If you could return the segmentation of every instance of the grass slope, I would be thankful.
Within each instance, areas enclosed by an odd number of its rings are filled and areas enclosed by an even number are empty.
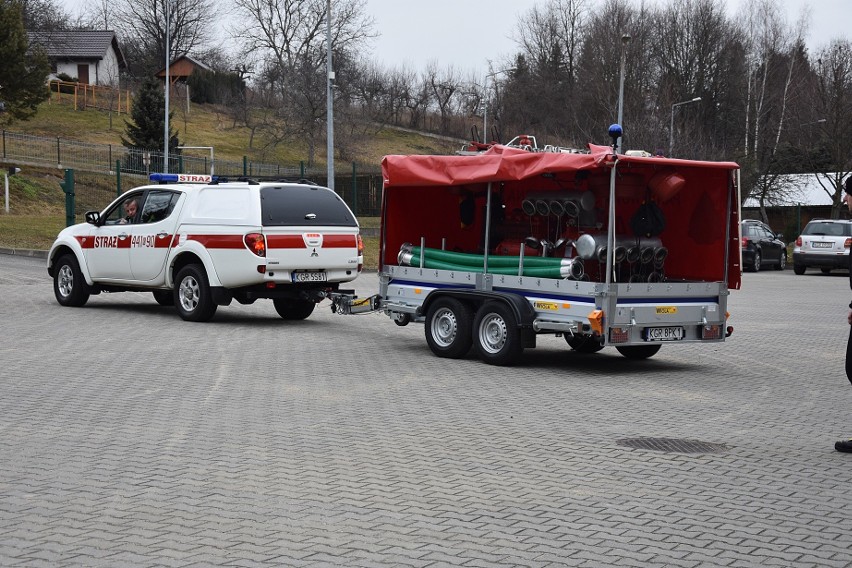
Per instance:
[[[47,250],[65,223],[65,196],[59,185],[64,172],[58,168],[26,166],[22,172],[9,178],[10,192],[9,214],[0,208],[0,248]],[[183,106],[173,102],[174,114],[170,125],[177,130],[182,145],[214,146],[216,159],[239,161],[245,156],[254,161],[296,166],[308,157],[308,147],[295,141],[271,146],[262,134],[256,134],[249,148],[250,129],[235,124],[225,108],[212,105],[191,105],[188,114]],[[68,104],[61,104],[54,99],[40,106],[36,115],[28,121],[14,123],[8,130],[36,136],[55,137],[89,143],[120,145],[129,115],[92,110],[76,110]],[[457,142],[400,129],[375,127],[367,134],[347,134],[354,141],[352,159],[362,165],[379,167],[382,156],[389,154],[446,154],[459,147]],[[88,209],[99,209],[116,196],[116,179],[110,176],[78,171],[75,176],[77,222],[82,221],[82,214]],[[365,236],[365,267],[376,268],[378,259],[378,238]],[[375,227],[379,224],[375,218],[359,219],[363,227]],[[318,150],[318,167],[325,167],[325,145]],[[130,189],[134,183],[128,178],[122,181],[122,190]],[[347,171],[349,164],[341,164],[335,167]],[[0,160],[0,164],[5,170],[11,163]]]

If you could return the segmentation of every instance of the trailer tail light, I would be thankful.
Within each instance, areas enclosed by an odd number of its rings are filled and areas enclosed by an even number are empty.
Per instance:
[[[610,343],[626,343],[629,339],[629,332],[628,328],[618,327],[614,327],[610,329]]]
[[[244,236],[244,242],[247,248],[256,255],[260,257],[265,257],[266,249],[266,245],[264,235],[260,233],[249,233]]]
[[[707,340],[712,340],[721,339],[722,330],[722,326],[719,324],[711,324],[709,325],[703,325],[702,328],[701,335],[702,339]]]

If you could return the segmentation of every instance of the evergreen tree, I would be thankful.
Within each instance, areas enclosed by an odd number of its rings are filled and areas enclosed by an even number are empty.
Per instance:
[[[18,0],[0,0],[0,59],[3,63],[0,67],[0,100],[3,104],[3,109],[0,113],[0,124],[8,124],[16,119],[25,120],[35,113],[38,105],[49,97],[49,93],[46,81],[50,71],[49,61],[43,49],[39,47],[29,50],[29,41],[23,25],[22,6]]]
[[[131,148],[162,151],[164,149],[165,107],[164,91],[157,80],[152,77],[148,77],[143,82],[134,99],[131,111],[131,120],[126,127],[126,137],[121,137],[122,143],[125,147]],[[177,133],[170,127],[169,150],[171,154],[179,144]],[[170,125],[173,124],[173,113],[169,112]]]

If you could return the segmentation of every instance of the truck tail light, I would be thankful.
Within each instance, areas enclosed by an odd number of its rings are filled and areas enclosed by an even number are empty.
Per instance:
[[[741,247],[744,249],[748,247],[748,243],[749,241],[748,237],[742,237]]]
[[[259,257],[265,257],[266,247],[264,235],[260,233],[249,233],[244,236],[244,241],[247,248]]]
[[[359,233],[357,236],[357,249],[359,257],[363,257],[364,249],[364,243],[362,238]],[[363,263],[358,263],[357,268],[358,273],[362,272],[363,268]]]
[[[802,238],[801,236],[797,237],[797,238],[795,242],[795,246],[800,247],[802,246]]]
[[[852,244],[852,238],[847,238],[844,243],[844,248],[849,249]]]

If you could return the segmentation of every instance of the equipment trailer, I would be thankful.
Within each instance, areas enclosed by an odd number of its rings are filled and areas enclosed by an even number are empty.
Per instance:
[[[508,366],[543,333],[562,335],[573,349],[590,354],[610,345],[630,359],[644,359],[657,353],[663,344],[723,342],[734,330],[726,323],[728,290],[740,288],[740,210],[738,165],[730,162],[708,162],[617,154],[612,147],[589,145],[589,152],[541,151],[494,145],[484,152],[462,156],[386,156],[382,163],[384,181],[379,264],[379,296],[335,307],[346,313],[381,308],[399,325],[423,321],[428,346],[438,357],[463,358],[473,345],[484,362]]]

